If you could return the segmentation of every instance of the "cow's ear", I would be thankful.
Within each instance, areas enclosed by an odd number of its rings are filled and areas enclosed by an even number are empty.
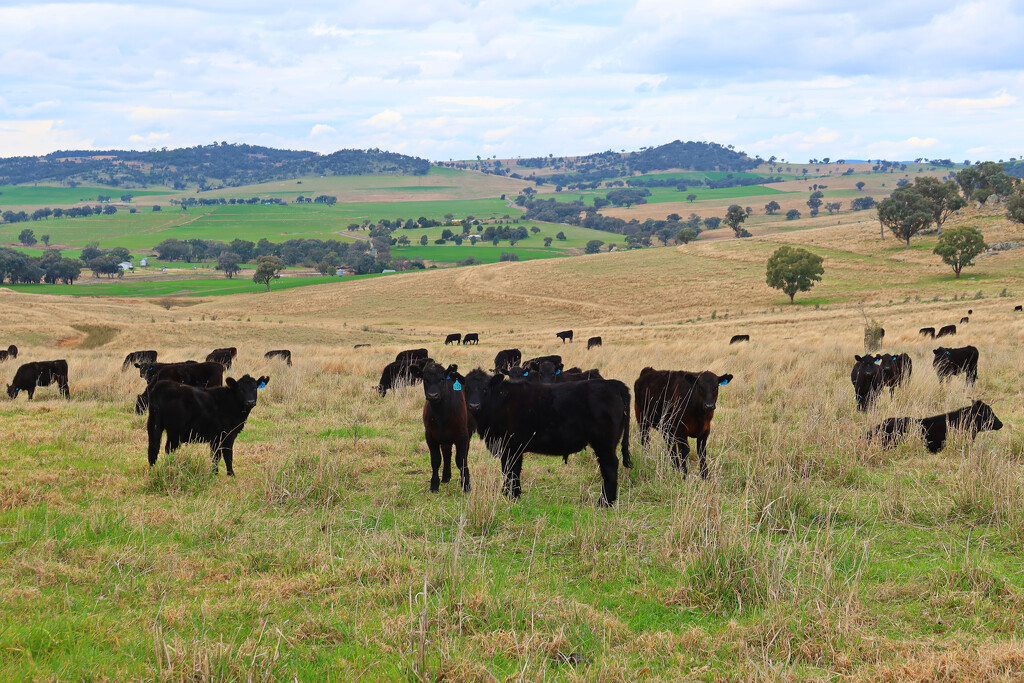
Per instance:
[[[262,389],[266,387],[269,382],[269,376],[261,376],[257,381],[257,389]]]
[[[733,374],[727,374],[719,376],[719,385],[724,386],[728,384],[733,378]]]
[[[489,380],[489,387],[493,388],[497,388],[506,381],[505,375],[496,375]]]
[[[409,367],[409,373],[413,376],[418,378],[422,378],[422,367],[416,364],[411,364]]]
[[[933,350],[933,354],[937,356],[941,354],[943,350],[941,347],[937,349],[935,349]]]
[[[447,367],[445,372],[446,376],[446,379],[452,379],[453,374],[457,373],[458,368],[458,364],[452,364]]]
[[[555,373],[557,375],[561,373],[564,367],[564,365],[560,363],[561,364],[558,364],[556,368]]]
[[[875,358],[874,362],[875,364],[879,364],[882,362],[883,358],[884,357],[878,356],[880,357]]]
[[[225,385],[231,389],[235,389],[237,385],[236,379],[229,377],[225,379]]]
[[[694,373],[688,372],[684,372],[683,375],[684,379],[691,383],[695,383],[698,381],[698,377]]]
[[[856,362],[860,362],[864,360],[864,357],[863,357],[859,355],[855,355],[855,360]]]

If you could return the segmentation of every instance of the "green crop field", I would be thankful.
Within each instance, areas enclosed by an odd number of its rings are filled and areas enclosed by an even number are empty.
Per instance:
[[[418,259],[438,263],[454,263],[472,258],[482,263],[493,263],[498,262],[502,253],[507,252],[516,254],[520,260],[544,259],[565,256],[565,252],[553,248],[545,249],[538,242],[536,246],[525,246],[528,240],[517,244],[515,247],[478,244],[471,247],[467,241],[459,247],[453,244],[422,246],[418,244],[406,247],[392,247],[392,254],[397,257],[413,260]]]
[[[68,187],[41,185],[0,185],[0,206],[64,206],[84,202],[95,202],[98,195],[111,196],[116,203],[122,195],[131,194],[139,198],[150,196],[172,194],[171,190],[141,190],[105,187],[78,186],[73,188]]]
[[[262,285],[256,284],[242,272],[231,279],[223,277],[210,278],[169,279],[158,281],[129,281],[114,280],[93,284],[60,285],[36,284],[2,285],[5,289],[25,293],[55,295],[131,297],[217,296],[247,293],[264,293],[267,289]],[[340,278],[321,276],[288,276],[273,280],[271,290],[282,290],[311,285],[322,285],[328,283],[340,283],[377,276],[369,275]]]

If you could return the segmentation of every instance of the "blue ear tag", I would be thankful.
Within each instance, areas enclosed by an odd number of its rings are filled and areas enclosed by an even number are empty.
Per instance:
[[[730,380],[726,379],[727,380],[720,381],[720,385],[722,385],[723,386],[728,384]]]
[[[561,373],[561,369],[557,369],[555,375],[556,373],[556,375]]]
[[[529,375],[529,371],[527,371],[523,373],[524,378],[525,377]]]
[[[266,382],[261,381],[257,386],[258,389],[262,389],[265,388],[266,384]]]
[[[875,364],[879,364],[880,363],[882,359],[880,358],[879,358],[874,361]]]
[[[461,383],[457,380],[453,383],[453,387],[454,391],[461,391],[462,387]]]

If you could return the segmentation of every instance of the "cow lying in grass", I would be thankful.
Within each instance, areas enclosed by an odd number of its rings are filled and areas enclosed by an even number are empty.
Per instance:
[[[214,474],[218,469],[219,460],[223,456],[228,476],[233,476],[233,443],[244,427],[248,416],[257,403],[258,390],[265,388],[269,382],[269,377],[253,378],[247,374],[237,380],[227,377],[226,386],[209,389],[193,387],[172,381],[159,380],[149,390],[149,414],[147,422],[148,442],[148,459],[150,466],[156,464],[163,432],[167,434],[165,452],[170,453],[177,449],[181,443],[198,442],[210,444]]]
[[[880,440],[884,447],[890,447],[902,442],[913,429],[919,430],[925,440],[926,446],[930,452],[936,453],[942,450],[946,443],[950,429],[958,429],[966,431],[973,440],[980,431],[995,431],[1002,428],[1002,423],[987,404],[979,400],[970,406],[947,413],[930,417],[920,418],[900,417],[887,419],[870,431],[867,436],[868,441]]]

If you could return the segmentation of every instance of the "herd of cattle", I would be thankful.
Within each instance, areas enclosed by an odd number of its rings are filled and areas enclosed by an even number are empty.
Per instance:
[[[615,450],[620,447],[623,466],[632,467],[629,440],[631,402],[644,448],[649,445],[651,428],[662,432],[673,463],[686,477],[690,437],[696,442],[701,478],[708,478],[707,444],[721,386],[729,384],[733,375],[644,368],[630,389],[620,380],[604,378],[598,369],[564,368],[561,356],[551,355],[524,360],[520,349],[505,349],[495,355],[493,371],[477,368],[463,376],[455,364],[445,366],[432,360],[426,348],[403,350],[383,370],[376,390],[381,396],[398,387],[422,383],[425,399],[422,414],[425,438],[431,459],[431,493],[450,480],[452,449],[464,492],[470,489],[468,453],[473,433],[478,434],[491,454],[501,459],[505,495],[519,498],[524,452],[564,457],[592,447],[602,479],[601,505],[613,505],[617,499],[619,462]],[[236,347],[214,349],[203,362],[159,363],[155,350],[135,351],[124,357],[122,372],[134,365],[147,386],[136,398],[136,413],[147,413],[148,461],[155,465],[164,433],[167,454],[186,442],[209,443],[215,472],[222,457],[228,474],[233,476],[233,446],[269,377],[224,378],[237,354]],[[987,404],[976,400],[970,406],[945,414],[922,418],[890,417],[868,432],[867,438],[891,447],[916,430],[931,452],[943,449],[950,429],[963,429],[973,439],[980,431],[1001,429],[1002,424]],[[908,353],[856,356],[851,376],[857,409],[865,412],[885,387],[892,393],[910,380],[914,366]],[[56,384],[63,398],[70,398],[67,360],[24,362],[6,389],[11,400],[24,390],[31,401],[36,388]],[[940,381],[962,374],[971,387],[978,377],[978,348],[934,348],[933,366]],[[267,351],[264,357],[292,364],[291,351],[282,349]],[[452,335],[444,342],[479,343],[478,334]],[[18,357],[17,346],[0,352],[0,361]],[[588,350],[602,344],[600,336],[588,339]],[[934,336],[940,336],[957,333],[951,324]],[[572,330],[556,334],[564,342],[572,340]],[[749,335],[735,335],[730,342],[749,341]]]

